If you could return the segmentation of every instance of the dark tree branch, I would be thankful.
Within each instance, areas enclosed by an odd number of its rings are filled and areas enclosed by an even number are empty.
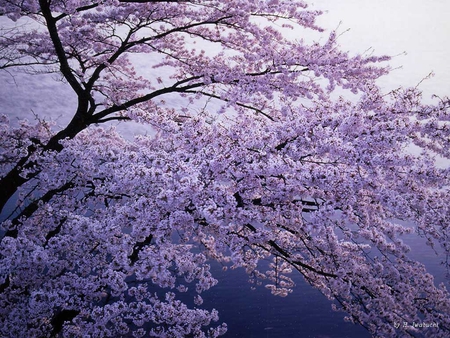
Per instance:
[[[42,14],[46,22],[47,28],[60,64],[60,70],[62,74],[74,91],[79,95],[83,95],[84,91],[83,89],[74,76],[70,67],[65,53],[64,48],[60,39],[56,25],[57,20],[53,18],[50,7],[50,1],[44,0],[38,0],[41,8]]]
[[[267,114],[262,110],[252,106],[238,102],[233,102],[238,106],[251,110],[255,111],[255,112],[264,116],[270,120],[275,122],[274,118]],[[185,91],[188,93],[200,93],[203,95],[225,102],[230,102],[230,100],[226,99],[214,94],[202,91],[197,92],[191,91]]]
[[[191,89],[192,89],[204,86],[205,84],[202,82],[195,83],[181,87],[177,87],[181,84],[201,78],[200,76],[183,80],[176,83],[170,87],[166,87],[152,92],[146,95],[141,96],[130,100],[119,105],[115,105],[100,112],[92,116],[92,120],[95,122],[100,120],[109,115],[121,111],[123,111],[138,104],[146,102],[158,96],[171,93],[187,93]]]
[[[57,337],[58,335],[61,331],[63,327],[65,321],[71,321],[81,312],[78,310],[74,310],[62,309],[62,310],[56,313],[51,320],[51,323],[53,327],[52,337]]]
[[[339,277],[335,274],[319,270],[309,265],[304,263],[297,260],[292,260],[291,256],[289,252],[282,248],[273,240],[269,240],[267,243],[271,246],[270,247],[276,251],[275,255],[281,258],[298,270],[299,272],[303,274],[302,268],[313,272],[319,275],[326,277],[336,278]],[[256,228],[250,224],[245,224],[245,227],[249,229],[253,232],[257,232]],[[257,245],[261,248],[267,250],[267,248],[261,245]]]
[[[131,265],[133,265],[137,262],[139,254],[145,246],[151,244],[152,238],[153,240],[153,235],[151,234],[145,238],[142,242],[138,242],[134,245],[133,250],[133,252],[127,257],[130,259],[131,263]]]
[[[33,201],[25,207],[23,211],[17,216],[12,220],[12,225],[16,228],[13,230],[7,230],[3,237],[11,237],[16,238],[18,234],[18,230],[17,228],[20,224],[22,219],[30,217],[39,207],[41,203],[48,203],[54,196],[66,191],[69,189],[74,187],[73,181],[69,181],[62,185],[61,187],[47,191],[42,197]]]

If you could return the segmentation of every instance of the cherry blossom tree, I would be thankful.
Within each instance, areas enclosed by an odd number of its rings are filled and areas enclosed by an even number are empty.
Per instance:
[[[322,13],[310,9],[303,0],[221,0],[163,1],[135,0],[0,0],[0,12],[5,24],[0,39],[0,71],[57,74],[78,98],[69,123],[62,127],[41,118],[13,125],[5,115],[0,119],[0,204],[2,211],[0,258],[0,334],[7,337],[126,337],[216,337],[226,333],[226,324],[220,322],[217,311],[202,308],[201,294],[218,283],[209,269],[213,259],[227,268],[245,268],[251,281],[264,284],[274,295],[287,296],[295,287],[290,275],[299,272],[312,286],[320,290],[349,321],[360,324],[377,337],[418,336],[448,337],[450,333],[450,296],[444,285],[436,285],[424,265],[410,258],[401,236],[414,231],[438,251],[445,265],[449,254],[450,168],[436,162],[450,160],[450,102],[445,97],[424,105],[418,88],[400,89],[385,96],[374,81],[388,72],[387,57],[352,55],[339,49],[335,32],[312,44],[300,38],[305,29],[323,33],[314,20]],[[107,123],[130,120],[152,127],[156,135],[126,139]],[[10,213],[4,205],[15,202],[17,206]],[[421,323],[421,328],[402,323]]]

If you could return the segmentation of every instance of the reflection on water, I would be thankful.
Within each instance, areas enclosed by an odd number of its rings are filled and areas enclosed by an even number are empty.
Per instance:
[[[219,280],[219,284],[203,295],[205,307],[215,308],[219,311],[220,321],[228,323],[228,331],[225,337],[254,338],[302,337],[309,338],[329,337],[338,338],[359,338],[370,337],[369,333],[363,328],[343,321],[344,314],[332,311],[330,302],[318,291],[302,280],[299,274],[293,274],[296,285],[293,293],[283,298],[271,295],[270,291],[261,286],[251,291],[251,285],[247,283],[248,277],[242,269],[223,271],[217,266],[212,266],[212,273]]]
[[[294,292],[284,298],[273,296],[264,286],[260,286],[253,290],[247,281],[248,277],[242,269],[223,271],[220,266],[212,264],[212,273],[219,281],[218,285],[202,295],[205,308],[215,308],[219,311],[220,321],[228,323],[228,332],[225,337],[266,338],[291,337],[310,338],[362,338],[371,336],[365,329],[360,326],[345,322],[342,317],[346,314],[332,311],[330,302],[318,291],[305,282],[298,273],[293,273],[293,278],[296,284]],[[412,247],[410,257],[424,263],[430,273],[434,275],[436,284],[444,282],[447,288],[450,289],[450,281],[446,276],[446,270],[441,263],[442,256],[438,257],[433,249],[424,244],[425,240],[414,234],[404,238],[405,242]]]

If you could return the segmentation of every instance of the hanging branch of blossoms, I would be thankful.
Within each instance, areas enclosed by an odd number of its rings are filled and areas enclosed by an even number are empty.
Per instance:
[[[366,327],[374,336],[419,336],[446,337],[450,331],[450,297],[444,285],[437,285],[422,264],[411,259],[401,237],[415,231],[448,260],[450,211],[449,206],[450,169],[435,162],[450,159],[449,99],[445,98],[426,106],[417,88],[395,91],[384,97],[374,81],[389,71],[378,63],[390,58],[350,54],[340,50],[333,31],[324,42],[310,44],[296,37],[306,29],[322,32],[314,20],[321,12],[310,10],[304,1],[217,1],[213,0],[165,1],[12,0],[0,2],[1,18],[11,21],[0,38],[0,70],[59,74],[78,100],[63,128],[39,119],[35,126],[24,120],[16,127],[4,115],[0,120],[0,206],[2,213],[0,240],[0,334],[31,337],[92,335],[96,337],[135,336],[171,337],[176,336],[217,337],[226,333],[226,323],[220,323],[216,309],[204,309],[201,294],[218,284],[210,270],[211,259],[228,267],[244,269],[276,295],[285,296],[295,290],[290,273],[300,273],[312,286],[320,290],[348,320]],[[157,136],[140,136],[130,141],[106,125],[109,121],[132,121],[153,127]],[[439,323],[423,329],[397,324],[407,322]],[[352,99],[336,98],[335,91],[344,90]],[[420,149],[420,153],[410,151],[412,144]]]

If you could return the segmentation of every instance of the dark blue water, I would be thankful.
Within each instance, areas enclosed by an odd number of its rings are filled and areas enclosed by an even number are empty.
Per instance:
[[[219,311],[220,321],[228,323],[228,331],[225,337],[260,338],[297,337],[304,338],[362,338],[372,336],[363,327],[343,321],[345,314],[341,312],[336,312],[331,309],[331,302],[317,290],[306,283],[298,273],[293,272],[291,276],[296,284],[293,293],[284,298],[271,295],[270,291],[259,285],[254,291],[248,281],[248,277],[242,269],[222,271],[220,267],[212,265],[212,273],[219,281],[218,285],[202,295],[205,307],[209,309],[215,308]],[[441,263],[443,255],[437,256],[435,251],[425,244],[424,240],[415,234],[412,234],[404,237],[405,242],[411,247],[410,257],[424,263],[429,271],[435,278],[435,284],[444,283],[450,290],[450,281],[446,273],[446,269]]]
[[[258,286],[253,290],[247,281],[248,277],[243,269],[223,271],[213,266],[213,274],[219,281],[218,285],[202,295],[205,308],[215,308],[219,311],[220,321],[228,323],[228,331],[225,337],[262,338],[268,337],[275,338],[279,337],[324,338],[332,337],[339,338],[359,338],[370,337],[369,333],[360,326],[343,321],[344,313],[332,311],[330,302],[318,291],[302,280],[299,274],[293,273],[292,276],[296,284],[295,291],[286,297],[273,296],[264,286]]]

